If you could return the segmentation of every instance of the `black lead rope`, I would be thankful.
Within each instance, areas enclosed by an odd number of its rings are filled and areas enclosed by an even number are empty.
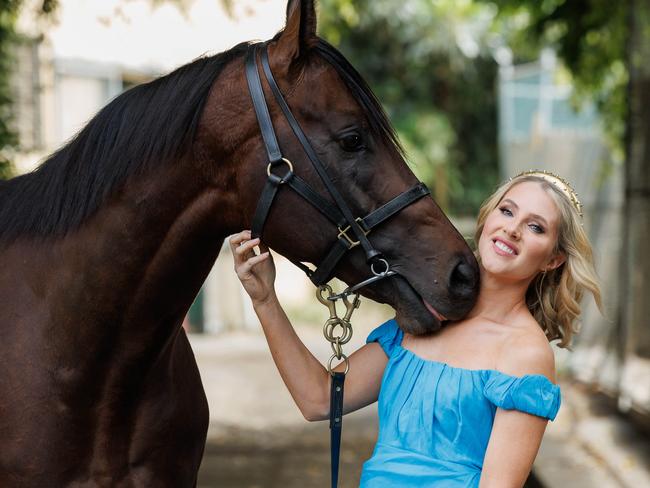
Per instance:
[[[345,373],[339,372],[332,372],[330,399],[330,421],[329,425],[331,434],[331,484],[332,488],[336,488],[338,484],[339,462],[343,415],[343,402]]]

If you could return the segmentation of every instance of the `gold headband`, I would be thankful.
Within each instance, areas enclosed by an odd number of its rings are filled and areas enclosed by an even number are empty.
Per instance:
[[[511,178],[510,181],[525,176],[532,176],[540,178],[552,184],[566,196],[581,218],[583,217],[582,209],[582,205],[576,192],[566,180],[550,172],[542,170],[528,170],[530,171],[525,171]]]

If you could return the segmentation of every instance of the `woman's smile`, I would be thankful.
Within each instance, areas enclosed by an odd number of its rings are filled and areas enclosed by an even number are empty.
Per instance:
[[[497,238],[493,239],[493,248],[497,254],[504,256],[513,257],[519,255],[518,249],[514,245],[507,241],[501,238],[497,237]]]

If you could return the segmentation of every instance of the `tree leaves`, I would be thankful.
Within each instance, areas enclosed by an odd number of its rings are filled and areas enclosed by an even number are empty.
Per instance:
[[[497,66],[492,57],[489,45],[493,36],[490,30],[496,11],[494,7],[467,0],[441,0],[434,2],[427,0],[321,0],[320,34],[338,46],[367,79],[386,108],[402,140],[415,173],[431,187],[435,197],[444,209],[456,214],[475,214],[483,199],[494,187],[498,174],[496,120],[496,80]]]

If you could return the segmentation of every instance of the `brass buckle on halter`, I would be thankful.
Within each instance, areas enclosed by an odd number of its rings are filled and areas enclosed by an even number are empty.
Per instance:
[[[360,244],[360,241],[355,241],[346,233],[351,229],[351,225],[349,225],[344,229],[338,228],[339,232],[336,238],[341,239],[342,236],[348,241],[350,250]],[[359,224],[359,225],[363,232],[367,236],[370,232],[370,230],[366,231],[363,227],[362,219],[359,217],[354,220]]]

